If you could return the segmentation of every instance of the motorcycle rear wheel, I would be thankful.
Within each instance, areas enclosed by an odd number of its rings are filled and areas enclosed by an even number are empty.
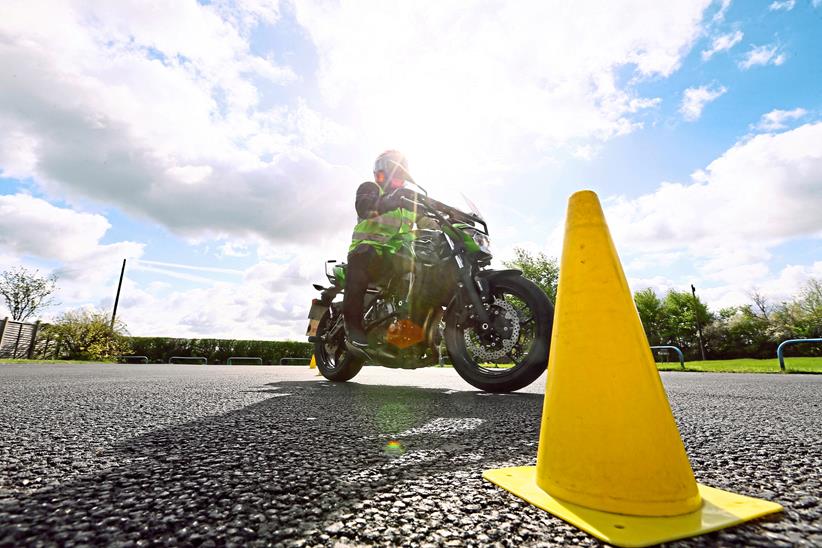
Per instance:
[[[545,293],[534,283],[518,274],[506,273],[493,278],[491,282],[491,292],[495,300],[488,308],[492,318],[496,318],[494,335],[499,337],[498,342],[491,342],[469,324],[457,325],[457,309],[449,309],[446,318],[445,341],[454,367],[460,376],[470,384],[486,392],[501,393],[515,391],[531,384],[546,370],[550,346],[554,312],[552,303]],[[508,362],[501,367],[498,362]],[[514,328],[513,322],[519,324]]]
[[[324,340],[327,333],[337,322],[342,322],[341,311],[335,310],[335,317],[332,317],[332,308],[328,309],[319,321],[317,332],[317,339],[315,343],[314,354],[318,369],[325,378],[334,382],[345,382],[357,375],[365,363],[351,355],[346,348],[343,332],[333,340]]]

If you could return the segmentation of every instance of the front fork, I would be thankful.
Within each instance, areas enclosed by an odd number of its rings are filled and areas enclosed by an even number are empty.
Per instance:
[[[462,257],[460,253],[454,256],[458,269],[458,278],[457,285],[460,298],[462,305],[460,313],[461,323],[472,320],[476,321],[477,326],[481,332],[487,332],[490,328],[490,319],[486,305],[490,300],[490,287],[487,280],[478,277],[474,278],[471,274],[471,268]]]

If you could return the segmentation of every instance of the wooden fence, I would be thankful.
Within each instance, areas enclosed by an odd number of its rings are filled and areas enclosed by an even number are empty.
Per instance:
[[[32,359],[34,354],[38,331],[40,326],[40,322],[32,323],[20,322],[6,318],[0,321],[0,358],[7,358]]]

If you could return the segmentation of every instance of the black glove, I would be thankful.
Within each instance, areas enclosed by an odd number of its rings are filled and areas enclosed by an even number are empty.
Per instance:
[[[401,188],[383,196],[378,200],[377,207],[377,211],[381,214],[407,205],[403,198],[414,199],[416,193],[409,189]]]

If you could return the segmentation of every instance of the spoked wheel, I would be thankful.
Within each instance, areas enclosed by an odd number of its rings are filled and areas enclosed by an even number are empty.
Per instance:
[[[456,310],[449,310],[446,320],[446,344],[455,369],[468,382],[479,389],[490,392],[509,392],[528,386],[546,370],[553,322],[553,306],[547,296],[537,285],[518,274],[509,273],[496,276],[491,283],[492,302],[485,306],[490,318],[489,329],[483,330],[472,322],[457,326]]]
[[[318,327],[314,353],[318,369],[323,376],[330,381],[343,382],[350,380],[359,372],[363,365],[363,361],[355,358],[347,350],[345,344],[345,335],[341,311],[337,305],[332,305],[320,320]]]

